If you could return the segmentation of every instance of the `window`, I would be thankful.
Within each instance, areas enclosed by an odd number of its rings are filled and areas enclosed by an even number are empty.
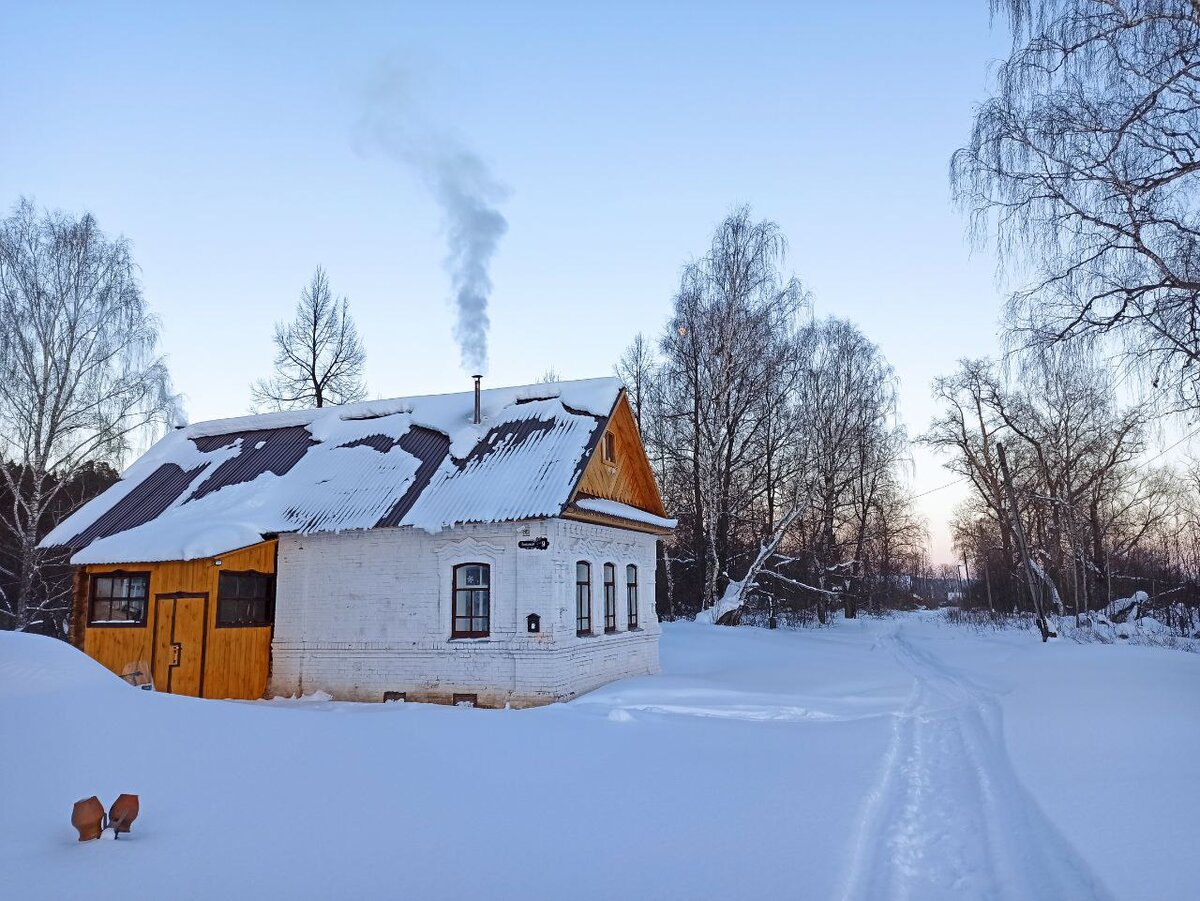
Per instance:
[[[576,585],[577,636],[591,635],[591,587],[590,564],[584,561],[577,562]]]
[[[146,622],[149,573],[136,573],[114,572],[106,574],[93,576],[91,590],[89,625],[120,626],[143,626]]]
[[[626,568],[627,600],[628,629],[635,629],[639,627],[638,612],[638,592],[637,569],[635,565],[629,564]]]
[[[611,563],[605,563],[603,568],[604,576],[604,613],[605,619],[604,628],[606,633],[616,632],[616,596],[615,565]]]
[[[241,572],[223,571],[219,574],[218,586],[217,627],[253,626],[269,626],[273,623],[274,589],[274,575],[252,571]]]
[[[470,638],[487,637],[490,633],[490,565],[481,563],[468,563],[455,566],[453,572],[454,601],[452,638]]]
[[[612,432],[605,432],[603,439],[603,458],[605,462],[611,463],[615,462],[615,438]]]

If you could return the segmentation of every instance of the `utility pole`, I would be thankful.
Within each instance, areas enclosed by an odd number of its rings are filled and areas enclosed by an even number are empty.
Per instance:
[[[1090,613],[1090,597],[1088,583],[1089,570],[1087,552],[1078,550],[1077,530],[1074,510],[1073,506],[1068,505],[1067,509],[1069,525],[1071,530],[1071,544],[1074,558],[1073,570],[1081,570],[1083,603],[1083,613]],[[1077,578],[1076,587],[1076,626],[1080,626],[1080,613],[1079,582]]]
[[[989,607],[989,611],[994,613],[995,610],[990,582],[990,576],[986,558],[986,556],[984,557],[983,564],[984,577]]]
[[[1015,533],[1022,558],[1033,605],[1036,622],[1044,643],[1054,634],[1050,630],[1044,613],[1038,584],[1029,551],[1007,463],[1005,449],[1002,443],[997,442],[998,460],[1010,507]]]
[[[994,614],[995,610],[990,583],[990,575],[987,561],[989,548],[987,542],[982,521],[977,521],[977,525],[980,541],[979,545],[989,608]]]
[[[1112,604],[1113,599],[1112,582],[1111,553],[1111,549],[1106,549],[1106,555],[1105,562],[1107,585],[1107,591],[1106,616],[1111,617],[1113,611]]]
[[[970,589],[970,575],[969,571],[967,551],[963,549],[963,566],[964,578],[963,601],[969,601]],[[965,603],[961,606],[967,606]]]

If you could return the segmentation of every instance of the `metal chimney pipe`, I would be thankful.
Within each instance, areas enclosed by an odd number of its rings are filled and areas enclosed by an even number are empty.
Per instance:
[[[477,374],[473,376],[474,382],[474,415],[473,422],[478,425],[481,421],[481,406],[480,402],[481,382],[482,375]]]

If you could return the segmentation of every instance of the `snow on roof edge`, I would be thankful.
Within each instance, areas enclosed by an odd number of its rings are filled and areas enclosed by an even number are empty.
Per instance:
[[[678,523],[676,519],[661,517],[624,503],[602,498],[580,498],[574,502],[573,506],[585,511],[592,512],[667,529],[674,529]]]
[[[514,524],[559,518],[555,513],[544,513],[535,515],[515,516],[492,520],[462,520],[436,527],[423,524],[404,524],[393,526],[335,530],[305,533],[292,529],[261,533],[257,539],[245,544],[246,539],[237,539],[228,547],[207,547],[201,552],[185,551],[183,556],[156,554],[123,553],[109,548],[125,548],[125,543],[106,544],[106,539],[102,538],[73,553],[68,562],[72,565],[104,565],[153,564],[166,562],[203,560],[243,550],[265,541],[274,540],[286,535],[299,535],[305,538],[314,538],[324,535],[341,535],[391,530],[423,531],[430,535],[466,526]]]

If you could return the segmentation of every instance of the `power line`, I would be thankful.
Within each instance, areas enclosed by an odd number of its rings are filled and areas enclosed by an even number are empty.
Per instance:
[[[936,492],[962,483],[970,478],[969,476],[963,476],[963,477],[913,496],[912,499],[914,500]]]
[[[1154,457],[1141,463],[1134,467],[1135,471],[1153,463],[1187,440],[1200,434],[1200,428],[1197,428],[1179,439]],[[952,481],[912,496],[911,500],[915,500],[962,483],[969,480],[971,476],[964,476]]]
[[[1197,435],[1200,435],[1200,428],[1198,428],[1185,435],[1151,459],[1145,461],[1137,465],[1134,470],[1140,469],[1153,463],[1184,442]]]

